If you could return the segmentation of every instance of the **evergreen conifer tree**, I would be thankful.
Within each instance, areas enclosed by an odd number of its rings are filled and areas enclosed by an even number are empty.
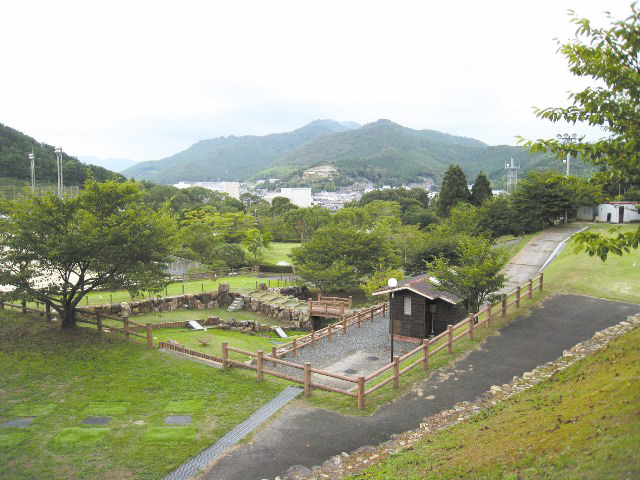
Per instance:
[[[450,165],[443,177],[442,184],[438,198],[438,210],[441,215],[446,216],[452,207],[461,202],[469,202],[470,198],[470,193],[467,184],[467,180],[465,175],[459,165]]]
[[[471,190],[471,202],[473,205],[480,206],[486,199],[491,198],[493,194],[492,192],[491,185],[486,175],[482,171],[478,173]]]

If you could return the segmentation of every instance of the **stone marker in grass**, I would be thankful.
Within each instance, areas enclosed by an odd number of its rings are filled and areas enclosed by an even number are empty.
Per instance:
[[[30,426],[34,419],[34,417],[25,417],[21,418],[13,419],[3,423],[1,426],[4,427],[27,428],[26,427]]]
[[[105,425],[110,421],[112,417],[103,417],[99,416],[95,417],[93,416],[89,416],[84,419],[81,423],[87,425]]]
[[[192,423],[192,415],[169,415],[164,418],[164,423],[168,425],[188,425]]]

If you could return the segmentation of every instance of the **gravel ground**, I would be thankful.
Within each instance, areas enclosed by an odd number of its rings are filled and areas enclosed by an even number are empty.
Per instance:
[[[344,365],[344,359],[354,355],[354,362],[359,363],[353,367],[358,371],[358,375],[370,373],[389,361],[384,359],[390,358],[390,336],[388,330],[388,317],[376,316],[373,321],[363,322],[362,327],[353,326],[349,328],[346,334],[340,333],[334,333],[330,342],[326,336],[318,341],[315,348],[307,346],[299,350],[295,357],[290,353],[280,359],[301,365],[309,361],[313,368],[334,370],[330,367],[339,361],[341,370],[349,369],[349,365]],[[364,352],[368,355],[378,357],[383,362],[372,362],[370,372],[362,371],[362,364],[356,357],[358,352]],[[417,347],[417,344],[394,341],[394,355],[401,355]],[[303,371],[298,369],[277,364],[275,370],[303,379]],[[314,374],[313,383],[336,384],[327,377]],[[266,369],[274,370],[272,365],[266,361]],[[334,372],[347,375],[343,370]]]

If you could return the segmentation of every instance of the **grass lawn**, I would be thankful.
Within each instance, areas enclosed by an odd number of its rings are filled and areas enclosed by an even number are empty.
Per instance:
[[[138,342],[126,343],[120,335],[97,336],[92,330],[80,328],[70,333],[40,320],[3,310],[0,314],[0,423],[22,416],[36,417],[28,428],[0,428],[0,478],[23,479],[127,479],[131,478],[160,479],[188,458],[202,451],[276,395],[286,383],[275,379],[258,383],[253,372],[232,369],[227,374],[217,369],[161,352],[145,350]],[[193,414],[193,424],[183,427],[165,426],[162,419],[169,414]],[[81,424],[85,416],[111,416],[112,420],[104,426],[86,426]],[[246,337],[267,344],[270,340],[260,337]]]
[[[529,390],[511,398],[461,424],[429,436],[407,451],[392,456],[351,478],[357,479],[488,478],[524,479],[529,478],[640,478],[640,423],[638,417],[640,405],[640,351],[636,348],[640,340],[639,328],[613,342],[600,353],[579,362]]]
[[[253,352],[260,350],[264,351],[266,355],[271,353],[272,347],[289,341],[292,339],[281,339],[274,333],[265,333],[258,335],[250,335],[242,333],[238,331],[224,330],[213,328],[207,328],[207,331],[198,331],[178,329],[162,329],[154,330],[154,342],[162,341],[175,340],[186,347],[204,353],[216,356],[221,357],[222,353],[221,346],[223,342],[227,342],[229,346]],[[248,356],[233,352],[230,352],[230,358],[243,361],[251,359]],[[303,335],[308,332],[286,332],[292,337]],[[198,339],[211,341],[206,347]]]
[[[292,260],[289,256],[292,249],[300,246],[300,243],[271,242],[268,249],[263,250],[263,256],[260,263],[265,264],[270,264],[275,265],[279,262],[286,262],[291,264]]]
[[[213,308],[211,309],[189,310],[176,310],[164,312],[139,314],[130,317],[130,320],[143,324],[150,323],[156,324],[160,323],[206,319],[208,316],[217,316],[224,320],[229,320],[233,318],[239,321],[249,320],[258,322],[262,324],[287,327],[275,318],[253,312],[248,310],[230,311],[224,308]],[[116,326],[120,326],[122,322],[115,322]]]
[[[556,293],[574,293],[615,300],[636,303],[640,303],[640,251],[634,250],[624,256],[609,255],[605,263],[596,257],[590,257],[584,252],[578,255],[573,254],[574,245],[569,243],[547,269],[544,276],[545,284]],[[606,233],[612,226],[603,224],[590,226],[590,231]],[[635,230],[638,226],[624,226],[623,231]]]

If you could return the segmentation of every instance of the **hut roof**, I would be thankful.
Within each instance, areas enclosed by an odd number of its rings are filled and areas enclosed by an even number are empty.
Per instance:
[[[420,275],[408,278],[399,282],[397,286],[393,289],[395,291],[408,290],[431,300],[441,299],[451,304],[456,305],[464,300],[453,293],[443,290],[439,288],[437,280],[427,274]],[[392,290],[390,287],[384,287],[373,292],[373,295],[382,295],[390,293]]]

